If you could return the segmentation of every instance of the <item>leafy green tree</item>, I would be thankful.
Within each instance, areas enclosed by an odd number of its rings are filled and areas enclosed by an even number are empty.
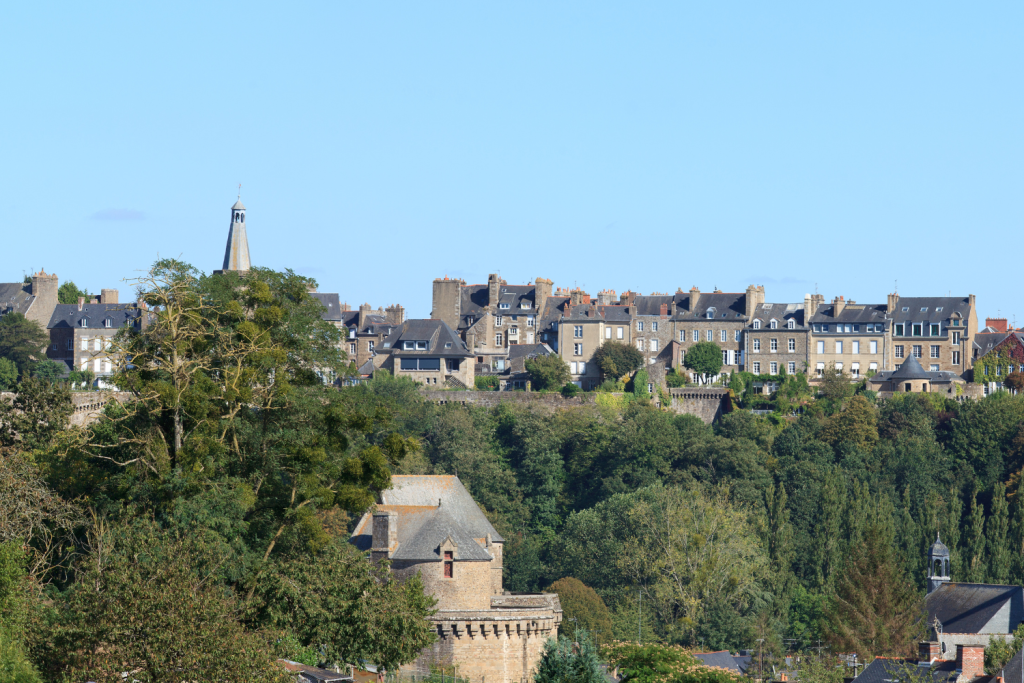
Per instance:
[[[547,588],[546,592],[557,594],[563,611],[562,631],[576,639],[576,629],[584,631],[599,645],[610,641],[612,636],[612,625],[611,614],[606,604],[594,590],[575,578],[568,577],[557,580]]]
[[[72,280],[68,280],[59,286],[58,291],[58,302],[61,304],[77,304],[79,298],[83,298],[89,302],[90,296],[86,290],[79,289]]]
[[[418,575],[403,583],[397,582],[386,564],[375,565],[346,542],[339,539],[328,544],[313,557],[296,556],[275,562],[254,579],[256,583],[253,625],[264,625],[294,633],[303,646],[319,649],[322,663],[370,661],[389,671],[414,660],[422,649],[435,641],[434,628],[427,618],[433,613],[434,599],[423,594],[423,587]]]
[[[27,559],[25,552],[17,541],[0,542],[0,681],[15,683],[41,683],[42,679],[30,661],[26,648],[29,594],[26,578],[25,564]]]
[[[186,536],[180,540],[147,524],[116,532],[97,531],[92,540],[92,553],[81,563],[79,580],[59,599],[55,622],[36,644],[51,669],[48,676],[111,683],[122,680],[126,670],[138,681],[218,680],[223,679],[284,682],[290,680],[274,662],[266,639],[245,630],[237,618],[238,607],[209,576],[210,568],[225,559],[210,553],[200,540]]]
[[[570,380],[569,365],[557,354],[547,354],[525,360],[525,367],[530,376],[532,389],[540,390],[550,390],[559,389]]]
[[[29,451],[47,446],[68,426],[70,418],[74,411],[69,390],[65,387],[44,382],[32,377],[27,377],[18,385],[16,395],[13,400],[0,400],[0,454],[22,451]]]
[[[560,392],[563,397],[568,398],[572,398],[578,395],[581,391],[579,387],[575,384],[571,382],[566,382],[562,387]]]
[[[595,352],[593,360],[598,366],[604,379],[617,379],[642,367],[644,360],[643,354],[631,344],[615,341],[605,341]]]
[[[1016,627],[1011,639],[993,638],[985,649],[985,672],[992,676],[996,676],[1024,646],[1024,623]]]
[[[1018,393],[1022,390],[1024,390],[1024,373],[1018,372],[1012,372],[1007,375],[1003,381],[1003,384],[1009,389],[1015,393]]]
[[[8,391],[14,388],[18,377],[18,368],[14,361],[7,358],[0,358],[0,391]]]
[[[844,409],[830,416],[823,425],[818,437],[824,442],[834,447],[838,447],[842,443],[849,443],[865,451],[870,451],[878,439],[876,424],[876,411],[863,396],[854,396]]]
[[[835,404],[837,408],[844,400],[853,395],[854,388],[850,381],[850,377],[844,370],[836,368],[835,363],[830,363],[823,371],[820,379],[819,392],[822,397]]]
[[[684,361],[684,366],[696,373],[707,383],[712,376],[719,374],[722,366],[722,353],[720,347],[713,342],[703,341],[695,344],[688,349]]]
[[[22,313],[10,313],[0,317],[0,358],[7,358],[16,364],[19,374],[23,375],[28,372],[33,361],[44,357],[44,350],[48,343],[49,339],[45,331],[39,324],[28,319]]]
[[[900,567],[894,553],[892,528],[876,522],[866,529],[863,539],[852,549],[849,561],[839,578],[834,595],[828,600],[824,620],[824,630],[834,652],[856,652],[867,659],[877,656],[912,656],[918,642],[924,634],[926,615],[922,598]]]
[[[649,376],[646,370],[641,369],[634,375],[632,383],[632,392],[637,398],[644,399],[650,399],[651,395],[648,388],[649,380]]]
[[[575,643],[561,634],[558,639],[550,639],[546,642],[534,676],[534,683],[604,683],[606,678],[597,653],[597,649],[586,631],[581,630],[577,635]]]
[[[58,382],[61,378],[65,368],[63,364],[50,360],[40,360],[32,364],[31,369],[31,373],[34,378],[52,384]]]
[[[740,673],[706,666],[686,650],[679,646],[659,644],[640,644],[624,642],[617,642],[612,645],[601,649],[610,666],[618,668],[621,675],[620,683],[738,683],[745,680]]]

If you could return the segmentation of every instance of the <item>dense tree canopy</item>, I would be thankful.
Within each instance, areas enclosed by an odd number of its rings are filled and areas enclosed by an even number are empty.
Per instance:
[[[525,360],[525,367],[530,376],[532,387],[537,390],[558,390],[570,380],[569,365],[558,354],[547,354]]]
[[[705,382],[720,372],[722,365],[722,352],[720,347],[712,341],[701,341],[688,348],[684,360],[684,366],[699,375]]]
[[[23,375],[29,371],[33,362],[45,358],[44,350],[49,343],[49,338],[44,329],[37,323],[27,318],[22,314],[15,312],[0,316],[0,358],[5,358],[14,362],[18,369],[19,374]]]
[[[643,365],[644,359],[643,354],[633,346],[624,342],[612,341],[606,341],[594,352],[593,361],[597,364],[603,378],[608,379],[617,379],[635,371]]]

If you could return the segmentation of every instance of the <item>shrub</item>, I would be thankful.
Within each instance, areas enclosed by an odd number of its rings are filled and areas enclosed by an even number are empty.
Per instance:
[[[666,385],[670,388],[675,388],[685,386],[687,380],[686,376],[678,371],[678,367],[676,369],[666,375]]]
[[[580,392],[580,388],[575,384],[571,382],[566,382],[562,387],[561,391],[561,395],[566,398],[573,398]]]
[[[528,359],[525,362],[525,367],[530,376],[533,390],[553,389],[564,385],[570,378],[569,366],[560,356],[552,354]]]
[[[499,387],[499,379],[495,376],[476,376],[474,382],[476,390],[485,391],[497,391]]]
[[[592,589],[577,579],[570,577],[565,577],[555,582],[547,588],[546,592],[558,594],[563,612],[562,632],[571,637],[575,637],[575,629],[586,630],[597,644],[602,644],[611,641],[612,625],[611,612],[600,596]]]
[[[630,373],[642,367],[644,360],[643,354],[630,344],[614,341],[607,341],[596,350],[593,358],[605,379],[612,378],[617,378]]]
[[[649,382],[649,376],[646,370],[639,370],[634,377],[632,393],[638,398],[650,398],[650,393],[647,386]]]

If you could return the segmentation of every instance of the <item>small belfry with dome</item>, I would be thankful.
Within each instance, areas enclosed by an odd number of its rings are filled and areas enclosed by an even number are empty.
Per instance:
[[[993,640],[1010,640],[1014,631],[1024,620],[1024,590],[1019,586],[958,582],[953,580],[951,552],[938,535],[928,551],[928,593],[926,599],[929,639],[921,643],[919,659],[931,661],[954,661],[965,681],[984,673],[984,652]]]
[[[215,275],[227,272],[235,272],[244,274],[250,270],[251,266],[246,227],[246,208],[240,199],[240,192],[236,202],[231,208],[231,218],[222,268],[214,271]]]

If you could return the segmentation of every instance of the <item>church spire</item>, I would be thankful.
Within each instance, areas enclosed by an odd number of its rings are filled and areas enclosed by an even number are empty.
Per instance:
[[[223,264],[223,271],[247,272],[251,266],[247,238],[245,218],[246,209],[240,200],[240,194],[238,199],[231,209],[231,220]]]

